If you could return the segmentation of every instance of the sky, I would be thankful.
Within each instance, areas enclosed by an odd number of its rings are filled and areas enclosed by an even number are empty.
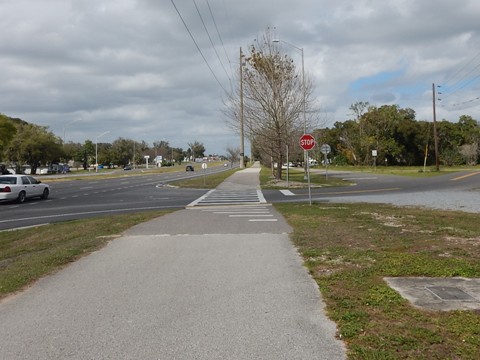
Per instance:
[[[362,100],[376,106],[391,105],[414,109],[417,120],[432,120],[433,84],[435,84],[437,120],[457,121],[461,115],[469,115],[480,121],[480,0],[241,0],[0,0],[0,113],[44,126],[67,142],[111,142],[120,137],[147,142],[151,147],[154,141],[168,141],[171,146],[186,149],[194,140],[203,143],[207,154],[226,154],[226,148],[240,146],[239,136],[229,128],[223,110],[226,96],[238,80],[239,48],[247,49],[269,29],[281,42],[280,49],[291,57],[300,70],[303,50],[305,74],[313,80],[315,105],[325,126],[332,127],[335,122],[353,119],[351,105]]]

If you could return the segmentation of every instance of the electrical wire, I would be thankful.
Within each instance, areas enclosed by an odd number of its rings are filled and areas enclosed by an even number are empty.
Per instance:
[[[216,22],[213,12],[211,8],[208,0],[205,0],[209,10],[212,20],[216,30],[218,36],[226,57],[229,63],[230,63],[230,60],[227,52],[221,35]]]
[[[211,73],[219,85],[223,90],[224,92],[228,94],[227,90],[226,90],[217,77],[214,72],[200,48],[192,33],[189,28],[177,7],[174,1],[175,0],[171,0],[171,2],[180,18],[183,24],[195,45],[197,49]]]
[[[231,80],[219,55],[214,44],[210,34],[203,18],[195,0],[193,0],[195,7],[202,23],[206,33],[212,46],[217,58],[219,61],[228,79]]]

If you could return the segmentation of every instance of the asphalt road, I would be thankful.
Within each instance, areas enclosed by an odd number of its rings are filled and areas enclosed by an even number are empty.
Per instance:
[[[206,190],[196,189],[177,189],[165,185],[172,181],[204,176],[204,171],[190,172],[183,171],[183,166],[182,171],[138,176],[140,170],[124,172],[120,170],[122,177],[103,179],[99,177],[91,176],[81,180],[69,180],[67,175],[60,181],[56,181],[52,178],[42,177],[42,181],[49,184],[51,188],[49,200],[29,199],[24,204],[12,203],[0,203],[0,230],[36,225],[55,222],[114,214],[152,210],[169,209],[181,209],[206,192]],[[206,168],[205,174],[213,173],[226,170],[224,166]]]
[[[202,170],[192,173],[183,171],[153,175],[136,176],[130,172],[123,172],[124,177],[109,179],[97,179],[90,177],[80,180],[51,182],[51,197],[45,201],[36,199],[28,200],[25,204],[7,203],[0,203],[0,230],[16,228],[68,220],[92,217],[103,215],[163,209],[181,209],[204,194],[206,190],[192,189],[176,189],[164,185],[171,181],[205,175]],[[311,188],[311,200],[320,202],[337,201],[357,201],[395,203],[399,205],[424,205],[439,208],[469,210],[476,211],[478,202],[476,195],[480,186],[480,171],[473,172],[449,173],[444,175],[424,178],[415,178],[367,173],[339,172],[329,170],[328,176],[341,178],[352,182],[353,186],[329,188]],[[291,189],[289,194],[275,190],[262,190],[266,200],[272,203],[281,202],[308,201],[308,189]],[[226,170],[223,166],[207,168],[205,174]],[[312,169],[312,175],[324,177],[325,171]],[[48,183],[47,177],[42,180]]]
[[[327,175],[350,181],[352,186],[330,188],[326,187],[319,188],[311,187],[311,201],[328,202],[335,202],[342,201],[349,202],[356,201],[388,203],[403,205],[429,206],[434,208],[455,209],[470,209],[474,211],[479,211],[478,198],[480,194],[480,171],[469,171],[454,173],[448,173],[444,175],[422,178],[376,174],[372,173],[342,172],[330,170]],[[276,190],[263,190],[264,195],[268,202],[283,202],[308,201],[308,190],[291,188],[289,196]],[[313,170],[314,176],[325,176],[325,170]]]

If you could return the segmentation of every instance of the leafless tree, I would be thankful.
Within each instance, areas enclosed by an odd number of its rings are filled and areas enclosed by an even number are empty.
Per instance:
[[[477,163],[478,156],[479,152],[479,146],[476,142],[472,144],[465,144],[460,147],[460,154],[464,157],[466,165],[476,165]]]
[[[302,69],[297,67],[291,58],[281,52],[281,47],[278,43],[274,43],[269,30],[264,35],[262,40],[250,46],[248,53],[242,60],[242,69],[241,88],[225,102],[226,106],[225,112],[232,127],[238,131],[240,124],[241,115],[243,112],[243,124],[245,134],[260,155],[263,164],[269,165],[273,162],[277,164],[275,175],[277,179],[281,179],[281,165],[285,159],[286,147],[297,142],[307,122],[307,114],[311,114],[313,85],[312,81],[308,77],[303,78]],[[240,94],[240,89],[244,90]]]
[[[233,148],[235,147],[227,147],[226,150],[227,154],[226,156],[228,160],[232,163],[239,161],[240,157],[240,152],[241,152],[239,147]]]

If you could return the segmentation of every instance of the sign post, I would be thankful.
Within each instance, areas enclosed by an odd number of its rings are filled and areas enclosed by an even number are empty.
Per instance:
[[[306,169],[308,184],[309,203],[310,205],[312,204],[311,195],[310,172],[309,167],[309,160],[308,151],[314,148],[315,144],[316,144],[315,139],[311,134],[303,134],[300,138],[300,145],[304,151],[306,155],[305,157],[306,163]]]
[[[328,162],[327,155],[331,152],[331,148],[330,145],[326,144],[323,144],[320,149],[321,151],[324,155],[324,163],[326,168],[326,172],[325,173],[326,179],[328,179]]]
[[[204,178],[204,186],[206,183],[206,175],[207,163],[202,163],[202,166]]]

